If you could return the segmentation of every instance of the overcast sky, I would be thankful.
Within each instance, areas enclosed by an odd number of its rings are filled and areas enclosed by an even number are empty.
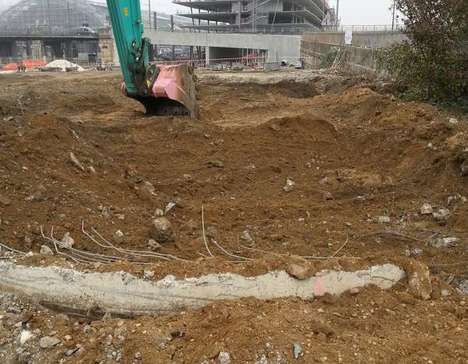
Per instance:
[[[340,16],[343,25],[380,25],[391,24],[391,13],[389,9],[393,0],[340,0]],[[174,5],[171,0],[151,0],[152,9],[155,11],[160,11],[168,13],[174,13],[178,10],[184,12],[184,7]],[[0,10],[20,1],[21,0],[0,0]],[[141,0],[142,6],[147,9],[149,0]],[[330,5],[335,6],[337,0],[329,0]],[[105,2],[105,0],[94,0],[96,1]]]

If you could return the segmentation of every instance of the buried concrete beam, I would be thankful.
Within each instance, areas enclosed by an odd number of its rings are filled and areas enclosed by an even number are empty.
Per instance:
[[[373,285],[384,289],[388,289],[405,277],[405,272],[397,266],[390,264],[385,264],[354,272],[334,271],[323,271],[313,277],[303,280],[297,280],[283,271],[277,271],[254,277],[245,277],[235,274],[211,274],[197,278],[177,279],[171,275],[155,282],[143,280],[125,272],[109,273],[85,273],[57,267],[30,267],[20,266],[10,262],[0,262],[0,291],[16,293],[21,296],[26,296],[36,302],[65,310],[80,312],[89,312],[93,310],[103,313],[123,315],[156,314],[174,312],[190,308],[199,308],[218,300],[230,300],[248,297],[267,299],[294,297],[309,299],[327,294],[338,295],[352,289]]]

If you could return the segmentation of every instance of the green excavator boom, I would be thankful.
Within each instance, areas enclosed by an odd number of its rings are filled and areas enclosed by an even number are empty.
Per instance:
[[[196,99],[195,79],[192,68],[186,64],[165,66],[150,64],[149,57],[150,41],[143,37],[144,28],[141,11],[140,0],[106,0],[111,20],[114,37],[124,81],[124,91],[126,95],[139,101],[145,106],[147,113],[159,115],[190,115],[198,118],[198,107]]]

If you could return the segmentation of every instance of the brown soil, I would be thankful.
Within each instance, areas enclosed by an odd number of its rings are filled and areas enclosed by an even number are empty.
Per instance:
[[[249,276],[284,267],[288,262],[306,257],[331,258],[308,260],[314,272],[324,268],[350,269],[376,262],[405,260],[407,250],[422,249],[422,254],[415,259],[430,266],[435,288],[431,301],[422,301],[410,295],[405,284],[385,293],[372,288],[355,295],[310,302],[295,300],[221,302],[201,310],[171,316],[128,320],[62,320],[53,313],[33,311],[32,328],[72,335],[73,341],[50,350],[47,356],[33,355],[33,362],[113,362],[112,352],[121,352],[123,363],[199,363],[216,358],[221,350],[230,353],[232,363],[293,363],[292,343],[301,343],[304,352],[299,362],[467,363],[467,301],[448,285],[467,278],[468,178],[461,175],[461,165],[468,162],[468,124],[458,115],[458,125],[448,123],[449,116],[427,104],[406,103],[344,80],[321,94],[328,77],[306,83],[283,82],[277,85],[200,83],[201,119],[145,117],[139,105],[119,94],[120,76],[91,74],[83,75],[0,75],[0,242],[20,250],[37,252],[45,242],[39,229],[60,238],[68,231],[75,240],[75,248],[90,252],[113,254],[92,242],[81,230],[83,220],[88,232],[93,228],[120,248],[147,250],[152,217],[170,202],[178,203],[167,215],[176,232],[175,242],[165,243],[159,252],[187,260],[166,262],[145,259],[146,265],[122,261],[107,265],[73,265],[83,270],[126,270],[142,276],[144,270],[155,271],[155,279],[166,275],[195,276],[210,272],[234,271]],[[447,208],[451,215],[443,222],[419,213],[423,203],[430,203],[434,209]],[[21,258],[21,263],[71,265],[64,258],[37,256]],[[437,237],[459,237],[456,247],[434,248],[428,243]],[[215,258],[208,258],[201,227],[202,206],[208,243]],[[226,254],[212,243],[212,238],[231,254],[255,260],[244,262]],[[64,358],[63,352],[78,343],[84,347],[80,352]],[[287,177],[296,183],[292,192],[283,191]],[[84,170],[71,163],[70,152],[78,158]],[[112,238],[117,230],[124,232],[124,242]],[[391,218],[389,223],[378,222],[382,215]],[[247,230],[254,241],[242,240]],[[153,194],[148,191],[148,181],[155,187]],[[110,333],[112,343],[102,345]],[[450,294],[441,296],[441,288]],[[0,320],[0,353],[2,345]]]

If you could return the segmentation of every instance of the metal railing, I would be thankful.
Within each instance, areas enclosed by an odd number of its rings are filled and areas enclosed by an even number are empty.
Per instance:
[[[347,31],[358,32],[401,32],[405,30],[405,26],[402,24],[398,24],[394,25],[337,25],[326,25],[322,26],[322,32],[343,32]]]

